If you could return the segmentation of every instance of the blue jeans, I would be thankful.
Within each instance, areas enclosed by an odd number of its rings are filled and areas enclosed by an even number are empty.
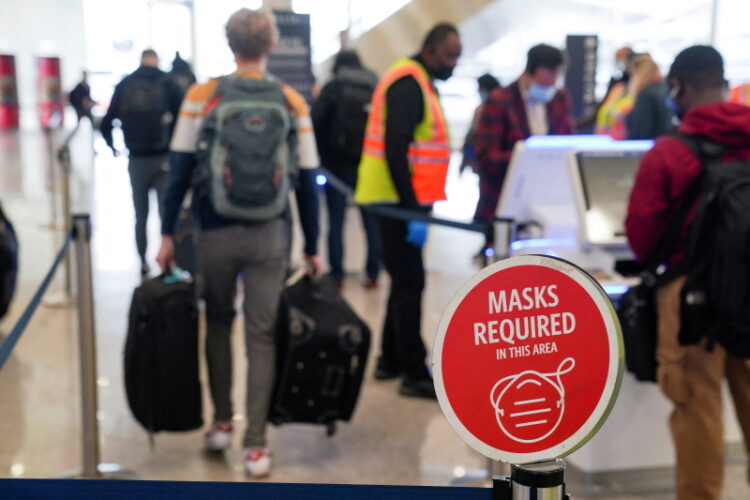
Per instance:
[[[343,260],[344,252],[342,235],[347,205],[347,199],[344,195],[332,188],[330,184],[326,184],[326,198],[329,216],[328,246],[329,262],[332,276],[338,281],[342,281],[344,277]],[[378,277],[380,266],[380,248],[377,224],[372,214],[361,208],[360,209],[362,220],[367,242],[367,256],[365,270],[366,276],[374,280]]]

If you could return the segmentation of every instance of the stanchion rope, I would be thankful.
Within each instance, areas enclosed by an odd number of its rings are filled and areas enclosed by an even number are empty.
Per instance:
[[[423,212],[416,210],[401,208],[392,205],[382,204],[358,204],[358,206],[372,213],[389,217],[405,221],[418,220],[432,224],[455,228],[474,232],[485,233],[487,229],[487,223],[481,222],[465,222],[435,217]],[[353,189],[329,170],[323,167],[318,167],[318,170],[327,178],[327,182],[336,190],[348,198],[353,198]],[[497,218],[496,216],[495,221],[509,224],[513,224],[515,220],[508,218]]]
[[[52,266],[40,286],[11,332],[2,344],[0,344],[0,370],[9,357],[18,341],[36,310],[40,304],[43,297],[53,278],[56,271],[64,259],[74,235],[72,230],[66,236],[65,240]]]

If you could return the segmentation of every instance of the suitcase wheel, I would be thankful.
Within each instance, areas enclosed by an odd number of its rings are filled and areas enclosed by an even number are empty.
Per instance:
[[[357,351],[357,350],[362,343],[364,338],[361,328],[353,324],[346,324],[339,327],[338,333],[340,345],[348,352],[352,353]]]
[[[336,427],[336,422],[334,421],[328,421],[326,425],[326,434],[328,437],[332,437],[336,432],[337,428]]]

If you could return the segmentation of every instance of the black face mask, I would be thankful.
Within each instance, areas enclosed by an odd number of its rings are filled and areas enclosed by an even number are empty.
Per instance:
[[[676,100],[678,92],[673,90],[669,94],[666,100],[667,106],[676,118],[680,121],[684,118],[685,112],[677,102]]]
[[[432,72],[434,77],[439,80],[447,80],[452,76],[454,69],[453,67],[442,65],[438,65]]]

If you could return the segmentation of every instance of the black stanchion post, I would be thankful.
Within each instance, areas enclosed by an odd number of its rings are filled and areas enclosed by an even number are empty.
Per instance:
[[[74,216],[78,282],[81,378],[82,416],[83,452],[83,470],[81,476],[85,478],[100,478],[98,467],[99,461],[99,439],[97,415],[97,381],[93,292],[92,267],[90,245],[91,229],[90,218],[87,214]]]
[[[569,496],[565,490],[565,474],[566,464],[562,459],[523,465],[511,465],[511,477],[493,477],[493,500],[569,500]]]

